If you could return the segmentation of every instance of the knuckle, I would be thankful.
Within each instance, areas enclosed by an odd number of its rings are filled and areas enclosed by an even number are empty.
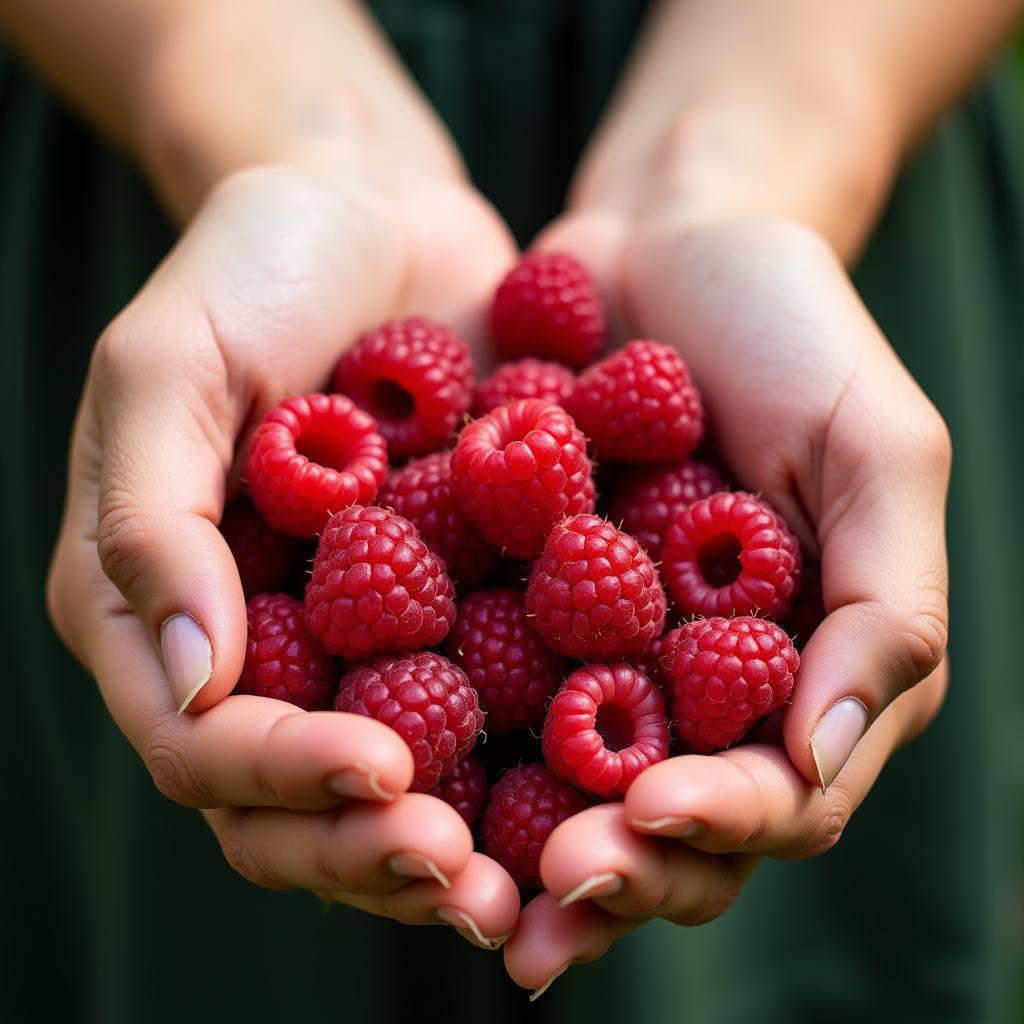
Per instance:
[[[846,794],[834,785],[827,794],[828,808],[815,825],[801,852],[801,858],[805,859],[818,856],[833,848],[840,840],[851,817],[852,807]]]
[[[898,617],[894,624],[894,633],[901,647],[904,664],[903,674],[907,688],[930,676],[940,665],[944,656],[948,640],[948,615],[944,596],[937,593],[926,599],[921,608],[911,614]]]
[[[262,888],[278,890],[285,888],[275,878],[245,839],[243,828],[244,816],[239,815],[223,826],[217,835],[224,858],[233,871],[247,881]]]
[[[698,926],[709,923],[724,914],[736,901],[743,887],[743,879],[730,871],[722,884],[703,901],[680,917],[675,919],[674,923],[690,926]]]
[[[144,509],[123,489],[110,487],[103,496],[100,511],[97,540],[97,551],[102,569],[109,579],[123,591],[130,590],[143,574],[157,541],[158,529],[152,515]]]
[[[189,807],[214,807],[217,802],[192,768],[186,751],[179,740],[162,730],[156,730],[145,740],[143,760],[158,791],[171,801]]]

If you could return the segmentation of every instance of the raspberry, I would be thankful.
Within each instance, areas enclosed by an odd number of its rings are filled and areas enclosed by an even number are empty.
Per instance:
[[[226,507],[219,529],[233,554],[246,598],[279,589],[289,576],[295,553],[295,542],[291,537],[270,529],[247,497],[241,497]]]
[[[531,623],[554,651],[584,660],[625,658],[641,653],[663,629],[666,612],[666,598],[651,559],[636,540],[595,515],[578,515],[565,519],[552,530],[540,558],[535,562],[526,591],[525,607],[535,617]]]
[[[350,670],[342,679],[335,703],[335,710],[368,716],[384,723],[401,736],[412,752],[415,770],[411,791],[426,792],[451,773],[472,748],[482,729],[484,716],[478,705],[476,694],[461,670],[447,659],[435,653],[422,651],[403,657],[382,656],[369,663]]]
[[[668,707],[670,707],[673,699],[671,682],[666,675],[663,661],[665,653],[665,643],[667,635],[655,638],[640,655],[633,656],[631,663],[635,668],[649,679],[660,691]]]
[[[798,650],[802,650],[813,633],[824,620],[827,614],[824,604],[820,563],[810,559],[804,559],[800,574],[799,590],[785,619],[785,630],[794,637],[794,642]]]
[[[655,560],[661,557],[664,536],[681,511],[697,500],[715,493],[728,490],[728,483],[712,465],[691,459],[669,465],[632,470],[621,478],[609,508],[609,519],[640,542]]]
[[[744,492],[714,494],[695,503],[680,513],[666,534],[662,554],[662,572],[671,597],[683,615],[718,615],[762,613],[774,618],[784,616],[789,607],[802,561],[798,540],[770,505]]]
[[[570,398],[576,379],[571,369],[559,363],[527,358],[516,362],[505,363],[478,385],[473,407],[473,415],[481,416],[513,400],[535,398],[565,406]]]
[[[783,629],[774,623],[758,618],[746,616],[730,619],[718,617],[696,620],[673,631],[666,638],[665,671],[672,681],[674,696],[673,715],[682,738],[700,753],[709,753],[726,747],[742,738],[756,721],[780,708],[790,697],[799,663],[799,655]]]
[[[512,768],[493,785],[482,823],[483,851],[505,868],[518,885],[531,888],[541,888],[539,865],[542,849],[549,836],[562,821],[592,805],[592,801],[583,793],[558,777],[542,764],[528,764]]]
[[[522,594],[509,588],[474,592],[459,604],[455,624],[448,636],[445,649],[449,657],[465,671],[487,714],[488,732],[498,735],[542,724],[547,700],[562,683],[566,670],[565,660],[553,653],[531,627],[524,607]]]
[[[688,369],[682,358],[673,348],[653,341],[629,341],[624,348],[591,367],[578,377],[568,408],[601,457],[629,462],[655,462],[686,458],[698,445],[703,435],[703,412],[701,398],[691,381]]]
[[[450,576],[457,585],[468,589],[479,585],[496,563],[499,553],[487,543],[457,501],[453,490],[449,452],[430,454],[391,472],[378,494],[377,503],[384,507],[389,507],[414,525],[429,548],[444,560]]]
[[[333,390],[347,394],[361,407],[374,416],[392,454],[397,456],[425,454],[448,446],[472,401],[474,378],[473,362],[466,344],[449,329],[424,318],[417,318],[390,321],[359,339],[338,361],[333,376]]]
[[[592,511],[596,497],[585,441],[569,415],[560,407],[537,399],[517,400],[464,427],[450,462],[458,497],[464,509],[489,542],[514,558],[531,558],[540,551],[553,525],[565,515]]]
[[[288,398],[267,414],[252,436],[246,467],[249,491],[257,508],[273,529],[308,539],[320,531],[331,514],[357,502],[372,502],[387,472],[387,449],[383,438],[377,432],[374,420],[343,395],[312,394]]]
[[[669,731],[664,698],[655,685],[643,674],[627,664],[608,665],[592,663],[573,672],[552,701],[543,729],[543,753],[548,766],[558,775],[581,788],[604,798],[624,794],[639,773],[669,756]]]
[[[333,516],[323,531],[305,594],[306,617],[311,632],[322,639],[327,650],[349,660],[360,660],[380,651],[401,651],[436,645],[445,637],[455,617],[454,589],[441,561],[428,549],[409,520],[377,507],[353,506]]]
[[[321,710],[329,707],[336,682],[335,664],[320,642],[310,635],[305,621],[301,602],[285,594],[262,594],[247,601],[248,637],[244,665],[234,692],[272,698],[289,702],[305,710]]]
[[[577,369],[586,365],[604,349],[606,333],[605,312],[595,285],[587,269],[573,257],[566,254],[536,253],[525,256],[500,284],[495,292],[491,313],[491,333],[496,352],[504,359],[532,356],[556,360]]]
[[[462,817],[470,828],[474,827],[479,818],[487,799],[489,789],[486,768],[478,758],[471,754],[461,760],[452,772],[429,791],[430,795],[435,796],[452,806]]]

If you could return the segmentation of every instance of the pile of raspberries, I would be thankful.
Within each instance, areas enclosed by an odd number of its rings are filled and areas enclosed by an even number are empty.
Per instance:
[[[451,329],[421,317],[392,321],[359,338],[338,360],[326,393],[289,397],[268,413],[251,437],[245,471],[249,495],[227,508],[222,525],[248,599],[249,646],[237,692],[377,718],[405,739],[415,762],[414,791],[431,793],[454,807],[477,833],[482,847],[524,887],[539,887],[539,854],[549,834],[565,818],[599,801],[620,799],[640,772],[676,752],[708,754],[736,743],[789,700],[800,660],[789,631],[807,634],[822,617],[818,568],[803,564],[799,542],[775,509],[758,496],[734,489],[710,453],[694,458],[706,435],[703,401],[679,352],[654,340],[633,340],[608,356],[605,312],[588,270],[567,254],[525,256],[495,290],[489,327],[499,369],[478,382],[470,349]]]

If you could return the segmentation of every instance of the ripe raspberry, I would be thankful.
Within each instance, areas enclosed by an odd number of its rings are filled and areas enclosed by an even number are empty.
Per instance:
[[[489,542],[514,558],[531,558],[539,552],[554,523],[566,515],[592,511],[596,497],[585,442],[570,416],[560,407],[537,399],[517,400],[464,427],[450,462],[456,491],[463,508]]]
[[[491,332],[496,352],[504,359],[532,356],[556,360],[577,369],[587,365],[605,346],[606,328],[604,308],[594,283],[587,269],[573,257],[565,254],[535,253],[523,257],[496,289],[491,312]]]
[[[383,438],[377,432],[374,420],[343,395],[312,394],[288,398],[267,414],[252,436],[246,467],[249,491],[257,508],[272,528],[308,539],[320,531],[331,514],[357,502],[372,502],[387,472],[387,449]]]
[[[784,624],[787,632],[794,637],[794,642],[798,650],[802,650],[813,633],[824,620],[827,614],[824,604],[820,563],[810,559],[804,559],[800,574],[798,593],[792,603]]]
[[[559,776],[587,791],[604,798],[624,794],[639,773],[669,756],[669,729],[663,696],[650,680],[631,666],[620,663],[611,665],[592,663],[570,674],[549,708],[543,731],[543,753],[548,766]]]
[[[674,699],[673,714],[682,738],[700,753],[710,753],[736,742],[761,718],[779,709],[790,697],[799,663],[799,655],[783,629],[768,620],[746,616],[730,619],[719,617],[695,620],[670,633],[666,639],[666,671],[673,684]]]
[[[635,540],[596,515],[576,515],[562,521],[552,530],[542,554],[534,564],[526,592],[525,609],[535,617],[531,623],[554,651],[584,660],[624,658],[641,653],[665,626],[666,598],[651,559]]]
[[[335,710],[368,716],[386,724],[401,736],[412,752],[415,770],[411,791],[426,792],[455,770],[457,765],[472,749],[483,727],[484,715],[479,707],[476,694],[459,668],[438,654],[424,651],[398,658],[383,656],[349,671],[342,679],[335,703]]]
[[[534,398],[565,406],[570,398],[576,379],[572,370],[559,363],[528,358],[504,364],[477,386],[472,413],[476,416],[481,416],[516,399]]]
[[[672,685],[665,672],[664,663],[666,634],[654,639],[641,654],[632,657],[631,664],[654,684],[662,695],[668,708],[670,708],[673,700]]]
[[[492,786],[489,803],[484,813],[482,831],[484,852],[504,867],[519,886],[541,888],[539,865],[542,849],[549,836],[562,821],[592,805],[592,801],[583,793],[558,777],[542,764],[528,764],[512,768]]]
[[[377,505],[391,508],[414,525],[429,548],[443,559],[450,575],[457,586],[468,589],[479,585],[497,562],[498,551],[487,543],[457,501],[452,484],[450,451],[428,455],[391,472],[378,494]]]
[[[409,520],[383,509],[356,505],[332,516],[323,532],[305,594],[306,617],[311,632],[322,639],[327,650],[349,660],[360,660],[378,652],[409,650],[439,644],[455,619],[454,589],[441,561],[428,549]]]
[[[338,361],[333,376],[333,390],[347,394],[361,407],[374,416],[392,454],[397,456],[425,454],[448,446],[473,400],[474,365],[466,344],[449,329],[424,318],[390,321],[359,339]]]
[[[662,571],[669,593],[681,613],[688,615],[746,615],[757,612],[776,618],[784,616],[789,607],[802,560],[798,541],[771,506],[744,492],[716,494],[700,500],[681,512],[666,534],[662,555]]]
[[[452,772],[429,791],[430,795],[435,796],[452,806],[462,817],[470,828],[473,828],[479,819],[487,800],[489,789],[486,769],[482,761],[471,754],[461,760]]]
[[[669,465],[631,470],[621,479],[609,508],[609,519],[638,540],[655,560],[661,557],[664,536],[681,511],[697,500],[715,493],[728,490],[728,484],[718,471],[711,465],[692,459]]]
[[[553,653],[529,624],[521,592],[509,589],[494,589],[473,593],[459,604],[455,623],[446,641],[445,650],[449,657],[465,671],[487,714],[488,732],[498,735],[542,724],[546,702],[562,683],[567,668],[564,659]]]
[[[305,710],[321,710],[329,707],[335,688],[337,676],[334,662],[318,640],[310,635],[304,618],[302,603],[285,594],[262,594],[247,601],[248,636],[244,666],[234,692],[272,698],[289,702]]]
[[[295,552],[295,541],[285,534],[271,530],[246,496],[234,501],[226,508],[220,524],[220,530],[233,555],[246,597],[250,598],[256,594],[273,592],[282,586],[290,574]]]
[[[703,435],[703,409],[700,395],[692,383],[686,363],[672,347],[652,341],[631,341],[623,348],[588,369],[578,377],[568,408],[601,457],[629,462],[653,462],[683,459],[697,447]]]

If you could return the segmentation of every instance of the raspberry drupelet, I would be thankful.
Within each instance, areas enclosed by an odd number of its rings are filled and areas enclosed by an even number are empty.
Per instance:
[[[664,699],[656,685],[630,665],[591,663],[573,672],[554,698],[548,711],[543,730],[543,753],[548,766],[559,776],[585,790],[603,798],[623,795],[640,772],[668,757],[670,737]]]
[[[576,379],[572,370],[557,362],[529,358],[504,364],[478,385],[473,407],[474,416],[484,415],[496,408],[518,399],[536,398],[565,407],[571,395]]]
[[[785,631],[775,623],[759,618],[745,616],[729,619],[718,617],[694,620],[667,635],[663,660],[674,694],[673,716],[682,739],[700,753],[710,753],[738,742],[760,718],[772,714],[790,698],[800,657]]]
[[[450,445],[472,401],[475,370],[468,347],[451,329],[421,317],[390,321],[363,336],[338,360],[333,377],[333,389],[351,397],[359,406],[374,416],[393,456],[423,455]]]
[[[246,496],[234,501],[226,508],[220,524],[220,530],[233,555],[246,598],[271,593],[281,588],[289,576],[295,555],[295,542],[292,537],[271,529]]]
[[[498,735],[542,725],[547,701],[563,681],[567,667],[564,659],[550,650],[530,624],[524,605],[522,592],[500,588],[475,592],[458,604],[456,621],[447,638],[445,648],[447,655],[464,670],[479,696],[487,717],[488,734]]]
[[[335,690],[337,673],[334,661],[317,639],[310,635],[305,621],[301,602],[285,594],[265,594],[252,597],[247,603],[248,635],[244,665],[234,692],[273,698],[289,702],[304,710],[320,710],[328,708]]]
[[[454,589],[442,562],[429,550],[409,520],[381,508],[355,505],[331,517],[322,534],[305,594],[306,617],[311,632],[322,640],[327,650],[349,660],[361,660],[379,652],[411,650],[440,644],[455,618]]]
[[[392,509],[414,525],[429,548],[443,560],[456,587],[469,589],[480,584],[495,565],[499,552],[487,542],[463,510],[454,493],[450,462],[450,452],[440,452],[425,456],[391,472],[378,493],[377,505]]]
[[[476,825],[483,811],[489,792],[487,773],[485,766],[476,756],[469,754],[459,762],[451,773],[442,779],[428,792],[450,805],[456,810],[471,829]]]
[[[585,440],[569,415],[558,406],[538,399],[517,400],[464,427],[450,461],[457,494],[463,509],[490,543],[513,558],[530,559],[540,551],[553,525],[566,515],[594,510],[595,492]]]
[[[314,394],[286,399],[268,413],[251,438],[245,472],[252,500],[271,528],[304,538],[312,538],[320,531],[331,514],[356,503],[372,502],[387,472],[387,447],[372,418],[343,395]]]
[[[575,515],[564,520],[552,530],[540,558],[533,565],[524,602],[535,629],[555,652],[586,660],[612,660],[641,654],[665,626],[666,598],[651,559],[636,540],[595,515]]]
[[[568,818],[592,805],[593,801],[584,793],[558,777],[542,764],[525,764],[510,769],[492,786],[489,801],[483,817],[482,834],[484,852],[503,866],[518,885],[530,888],[541,888],[539,863],[544,844],[556,827]]]
[[[415,769],[411,792],[427,792],[454,771],[459,762],[470,753],[483,727],[484,716],[478,705],[476,694],[461,670],[447,659],[433,652],[419,652],[402,657],[383,656],[349,671],[342,679],[335,703],[335,710],[372,717],[392,728],[406,743],[412,752]]]
[[[606,338],[606,319],[602,302],[588,270],[571,255],[560,253],[532,253],[524,256],[502,281],[496,290],[491,310],[491,333],[495,351],[505,360],[531,356],[558,361],[576,369],[585,366],[603,350]]]
[[[661,573],[673,601],[682,615],[746,615],[758,613],[777,619],[785,615],[796,591],[802,559],[798,540],[770,505],[744,492],[715,494],[696,502],[681,512],[666,534],[662,554]]]
[[[635,340],[582,373],[577,380],[568,408],[600,458],[635,463],[658,462],[685,458],[695,450],[703,436],[703,407],[699,393],[691,381],[688,368],[681,356],[670,346],[647,340]]]

